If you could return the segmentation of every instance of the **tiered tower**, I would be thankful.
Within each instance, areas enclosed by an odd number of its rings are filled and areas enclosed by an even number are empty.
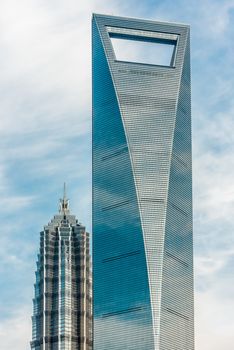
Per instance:
[[[38,257],[36,274],[35,293],[33,301],[32,332],[31,350],[92,350],[92,308],[91,263],[89,248],[89,233],[87,233],[85,227],[79,223],[74,215],[70,215],[69,202],[66,196],[66,189],[64,184],[64,195],[60,202],[59,214],[55,215],[51,222],[48,224],[40,234],[40,251]]]

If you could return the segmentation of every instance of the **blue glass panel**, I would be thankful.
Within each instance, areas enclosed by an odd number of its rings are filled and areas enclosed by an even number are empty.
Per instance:
[[[93,254],[94,304],[94,349],[103,350],[141,349],[148,350],[153,349],[153,336],[149,289],[143,239],[135,188],[127,144],[117,100],[105,55],[96,24],[93,23],[93,145],[94,160],[93,167],[94,196],[93,219]]]

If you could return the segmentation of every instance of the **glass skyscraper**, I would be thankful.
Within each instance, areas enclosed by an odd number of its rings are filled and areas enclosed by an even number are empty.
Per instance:
[[[64,197],[60,201],[60,207],[59,214],[54,216],[53,220],[43,230],[40,235],[40,251],[38,257],[36,274],[35,293],[33,301],[32,334],[31,349],[36,350],[92,350],[92,294],[91,263],[89,251],[89,233],[87,233],[85,227],[79,223],[74,215],[70,215],[69,204],[64,190]]]
[[[185,25],[101,15],[94,14],[93,20],[93,213],[94,345],[94,350],[194,350],[193,274],[192,192],[191,131],[190,54],[189,26]]]

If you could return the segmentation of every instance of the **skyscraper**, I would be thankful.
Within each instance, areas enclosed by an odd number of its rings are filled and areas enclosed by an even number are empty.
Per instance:
[[[83,225],[79,224],[75,216],[70,214],[69,207],[69,203],[64,188],[64,195],[60,202],[60,207],[59,214],[55,215],[51,222],[45,226],[40,235],[40,251],[38,257],[36,274],[35,293],[33,301],[32,332],[32,336],[31,349],[38,350],[92,350],[92,308],[91,263],[89,251],[89,235]]]
[[[185,25],[100,15],[94,14],[93,19],[93,217],[94,341],[94,350],[120,350],[124,349],[139,350],[194,350],[193,279],[192,189],[191,134],[190,60],[189,26]]]

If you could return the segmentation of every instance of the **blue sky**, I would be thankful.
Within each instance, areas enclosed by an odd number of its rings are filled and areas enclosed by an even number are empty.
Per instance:
[[[194,225],[195,271],[196,350],[231,350],[234,342],[234,233],[233,213],[234,209],[234,184],[233,180],[234,162],[234,100],[233,96],[234,74],[233,58],[234,54],[233,36],[234,0],[179,0],[149,1],[115,0],[68,0],[0,0],[0,64],[1,68],[0,83],[0,196],[1,200],[0,261],[0,328],[1,350],[28,350],[31,336],[31,316],[35,263],[39,240],[39,232],[57,211],[59,198],[62,194],[63,181],[67,182],[72,211],[91,231],[91,41],[90,24],[92,12],[186,23],[191,24],[193,133]]]

